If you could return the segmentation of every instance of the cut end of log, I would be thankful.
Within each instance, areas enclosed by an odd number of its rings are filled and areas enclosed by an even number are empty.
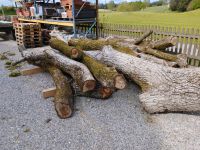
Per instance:
[[[112,92],[111,88],[106,87],[102,87],[100,90],[100,94],[102,95],[102,99],[106,99],[110,97],[111,96],[113,92]]]
[[[94,90],[95,86],[96,86],[96,82],[93,80],[88,80],[86,81],[85,81],[83,86],[82,89],[83,92],[86,92]]]
[[[71,117],[72,115],[72,110],[70,106],[66,104],[62,103],[55,103],[55,107],[57,114],[61,119],[65,119]]]
[[[125,88],[127,84],[126,80],[123,75],[117,75],[115,78],[114,84],[115,82],[115,88],[118,89],[124,89]]]
[[[75,59],[79,57],[79,52],[76,48],[72,48],[71,51],[71,55],[72,59]]]

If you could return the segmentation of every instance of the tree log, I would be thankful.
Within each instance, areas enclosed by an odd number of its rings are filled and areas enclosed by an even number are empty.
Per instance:
[[[163,50],[164,50],[169,47],[174,46],[177,42],[177,37],[172,37],[174,36],[166,38],[156,41],[157,42],[152,42],[150,47],[154,49]]]
[[[98,40],[82,39],[72,39],[68,41],[68,44],[71,46],[75,46],[83,50],[87,51],[96,50],[100,50],[106,45],[110,45],[114,47],[115,49],[119,51],[130,55],[135,56],[137,57],[138,55],[136,52],[132,51],[129,47],[125,46],[120,46],[122,45],[118,44],[121,40],[117,39],[100,40]]]
[[[69,46],[63,41],[56,38],[51,38],[51,40],[49,42],[50,46],[54,49],[56,49],[60,51],[65,55],[70,58],[77,60],[83,59],[82,58],[82,53],[80,53],[80,50],[74,47],[70,46]]]
[[[170,112],[178,112],[182,111],[185,112],[200,111],[200,68],[186,68],[178,69],[157,64],[146,61],[139,58],[135,57],[122,53],[115,50],[110,46],[105,46],[102,52],[102,56],[101,61],[109,65],[114,67],[130,77],[134,81],[142,88],[143,94],[140,95],[140,100],[142,104],[146,111],[150,113],[163,112],[167,111]]]
[[[75,53],[79,55],[76,56],[81,56],[82,59],[78,59],[80,60],[86,65],[97,80],[105,87],[115,89],[124,89],[126,86],[126,81],[123,75],[119,74],[116,70],[116,69],[111,67],[107,67],[107,66],[84,54],[84,52],[78,49],[74,49]],[[54,46],[52,47],[58,50],[62,53],[72,58],[73,53],[71,53],[71,49],[68,49],[66,43],[65,43],[62,41],[55,39],[57,40],[51,40],[49,44]],[[61,45],[63,46],[58,46]]]
[[[67,82],[64,75],[61,71],[61,70],[53,66],[47,66],[46,68],[51,75],[53,79],[56,86],[56,92],[54,97],[54,101],[55,109],[57,113],[58,116],[62,119],[63,119],[67,118],[71,116],[73,112],[73,95],[71,87],[69,83],[70,82]]]
[[[165,60],[175,62],[179,65],[178,66],[182,68],[187,67],[187,55],[185,54],[178,54],[176,55],[163,52],[159,50],[152,49],[148,47],[140,47],[139,49],[145,53],[148,54],[152,55]]]
[[[79,86],[81,90],[81,91],[85,92],[90,91],[94,89],[96,84],[95,80],[90,72],[87,67],[83,64],[68,58],[64,56],[59,53],[54,51],[53,49],[47,48],[34,48],[32,49],[28,49],[27,51],[23,51],[23,56],[27,61],[32,62],[32,61],[35,62],[42,60],[44,61],[44,59],[46,63],[51,63],[49,64],[54,65],[59,68],[63,71],[67,73],[72,76],[72,78],[76,81]]]
[[[138,45],[143,42],[143,40],[150,36],[153,32],[153,30],[151,30],[143,34],[140,38],[136,39],[137,40],[133,43],[136,45]]]

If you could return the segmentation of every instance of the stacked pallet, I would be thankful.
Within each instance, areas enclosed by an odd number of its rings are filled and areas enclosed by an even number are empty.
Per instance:
[[[42,45],[42,39],[41,26],[39,24],[33,23],[16,23],[15,25],[14,23],[15,33],[16,39],[18,46],[23,46],[27,48],[41,47]]]

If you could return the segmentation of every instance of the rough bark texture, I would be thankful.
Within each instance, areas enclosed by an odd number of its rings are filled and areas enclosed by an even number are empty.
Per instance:
[[[33,61],[35,62],[39,60],[42,60],[53,65],[54,65],[59,68],[63,71],[67,73],[72,76],[72,77],[77,83],[82,91],[85,92],[90,91],[94,89],[96,84],[95,80],[90,72],[87,67],[83,64],[68,58],[55,51],[50,48],[35,48],[33,49],[29,49],[26,51],[25,51],[22,53],[24,58],[28,61]]]
[[[136,45],[138,45],[143,42],[144,38],[145,39],[153,33],[153,31],[151,30],[143,34],[140,38],[136,39],[137,40],[133,43]]]
[[[173,112],[186,111],[184,112],[200,111],[200,68],[196,68],[178,69],[170,67],[164,67],[164,66],[149,62],[136,57],[133,57],[129,55],[119,52],[115,50],[110,46],[105,46],[102,53],[101,61],[111,66],[115,67],[122,72],[127,75],[141,87],[143,92],[140,96],[140,100],[144,108],[150,113],[163,112],[168,111]]]
[[[65,42],[60,40],[56,38],[51,38],[51,40],[49,42],[50,46],[54,49],[56,49],[62,52],[62,53],[70,58],[77,60],[80,60],[82,57],[82,53],[79,53],[80,49],[79,51],[77,48],[70,46],[66,45],[68,44],[66,43]]]
[[[78,55],[82,57],[83,58],[79,60],[82,62],[86,65],[94,76],[102,85],[102,86],[114,89],[124,89],[126,86],[126,81],[124,77],[115,70],[117,69],[110,67],[108,67],[104,64],[103,64],[88,56],[82,51],[78,49],[76,49]],[[53,45],[53,49],[54,48],[58,50],[67,56],[72,58],[72,54],[73,55],[70,50],[71,49],[65,48],[68,47],[63,41],[57,40],[52,40],[50,45]],[[59,46],[59,45],[63,45],[64,46]]]
[[[152,42],[151,44],[151,48],[160,50],[164,50],[169,47],[174,46],[177,42],[177,37],[169,37],[167,38],[166,38],[159,40],[155,42]]]
[[[176,55],[163,52],[159,50],[152,49],[148,47],[142,48],[143,47],[138,48],[145,53],[148,54],[152,55],[165,60],[175,62],[182,68],[187,67],[187,55],[183,54],[180,54]]]
[[[53,79],[56,86],[56,93],[54,97],[54,101],[55,109],[57,113],[58,116],[62,119],[63,119],[67,118],[71,116],[73,112],[73,95],[71,87],[69,83],[65,78],[64,74],[61,71],[61,70],[53,66],[47,66],[47,68],[46,68],[51,75]]]
[[[122,46],[119,44],[118,43],[122,42],[121,40],[117,39],[100,40],[81,39],[71,39],[73,40],[69,40],[68,43],[71,46],[75,46],[81,49],[86,51],[95,50],[100,50],[106,45],[110,45],[114,47],[115,49],[119,51],[130,55],[135,56],[137,57],[138,55],[136,52],[132,51],[132,49],[126,46]]]

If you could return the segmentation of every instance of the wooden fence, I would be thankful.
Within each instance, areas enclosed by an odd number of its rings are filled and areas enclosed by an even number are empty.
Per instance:
[[[196,66],[200,66],[200,33],[199,29],[187,28],[164,27],[157,26],[139,25],[131,25],[113,24],[103,23],[105,24],[100,24],[99,29],[99,37],[116,36],[127,37],[132,38],[136,38],[140,37],[143,33],[149,30],[153,30],[155,32],[146,40],[150,40],[154,41],[167,37],[171,36],[175,36],[178,37],[178,41],[176,45],[173,47],[167,48],[165,51],[169,53],[177,54],[184,53],[182,54],[187,54],[188,58],[188,63],[191,65]],[[89,28],[86,26],[81,26],[78,28],[82,31],[85,31]],[[91,32],[95,33],[94,29]]]

